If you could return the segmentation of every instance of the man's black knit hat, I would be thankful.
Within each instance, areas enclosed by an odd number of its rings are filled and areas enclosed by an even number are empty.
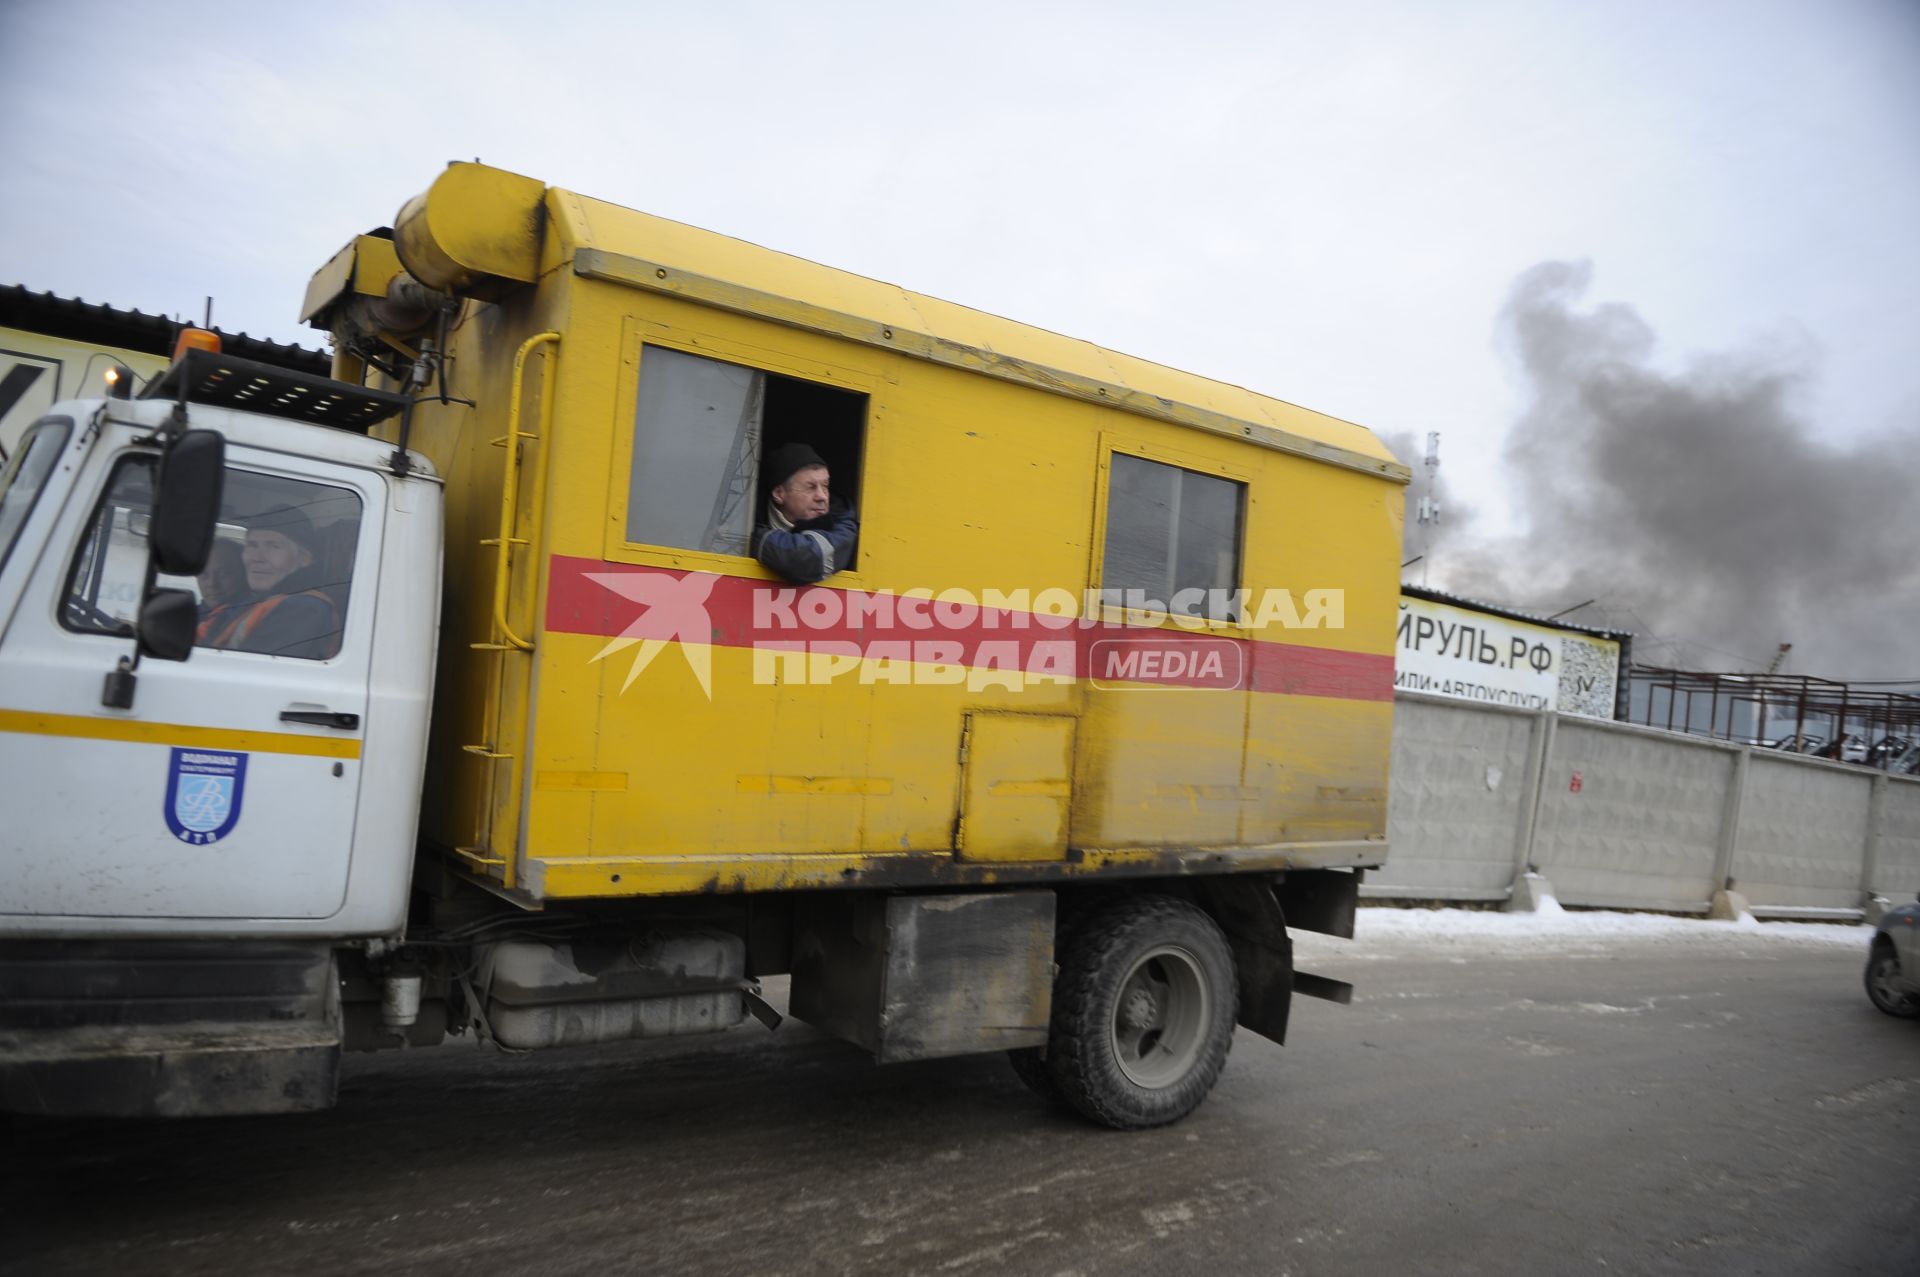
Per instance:
[[[312,521],[303,511],[282,505],[244,519],[243,524],[248,531],[269,530],[281,533],[309,552],[318,554],[321,548],[318,533]]]
[[[826,467],[826,462],[812,447],[804,443],[787,443],[776,449],[765,460],[765,475],[769,489],[781,486],[798,471],[811,467]]]

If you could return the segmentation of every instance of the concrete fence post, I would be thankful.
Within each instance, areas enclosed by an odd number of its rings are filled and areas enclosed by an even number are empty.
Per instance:
[[[1533,856],[1538,817],[1558,715],[1549,710],[1542,710],[1535,715],[1532,723],[1522,798],[1517,816],[1514,844],[1514,868],[1509,893],[1508,909],[1532,911],[1542,894],[1551,894],[1551,887],[1537,880],[1530,881],[1526,875],[1533,872]]]
[[[1709,888],[1709,918],[1736,920],[1750,911],[1744,893],[1736,892],[1734,874],[1747,779],[1752,753],[1751,748],[1741,748],[1736,755],[1722,814],[1719,840]]]

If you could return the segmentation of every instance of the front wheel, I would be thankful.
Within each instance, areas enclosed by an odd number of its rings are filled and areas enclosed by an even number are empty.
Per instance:
[[[1230,1048],[1238,1002],[1235,968],[1225,937],[1210,917],[1190,903],[1165,896],[1140,896],[1116,902],[1076,927],[1061,953],[1046,1062],[1048,1072],[1062,1099],[1088,1118],[1117,1129],[1137,1129],[1174,1122],[1197,1108],[1216,1082]]]
[[[1890,944],[1883,942],[1873,946],[1865,972],[1865,987],[1872,1004],[1884,1013],[1901,1018],[1920,1018],[1920,1000],[1906,990],[1898,957]]]

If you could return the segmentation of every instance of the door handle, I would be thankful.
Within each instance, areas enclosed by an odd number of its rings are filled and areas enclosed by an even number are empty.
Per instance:
[[[288,709],[281,712],[278,719],[283,722],[317,726],[349,731],[358,729],[361,719],[359,714],[321,710],[312,711]]]

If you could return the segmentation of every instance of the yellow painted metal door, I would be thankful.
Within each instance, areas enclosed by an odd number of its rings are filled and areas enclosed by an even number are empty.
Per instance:
[[[1024,862],[1063,859],[1067,848],[1075,719],[1070,716],[988,712],[968,714],[963,749],[964,782],[958,851],[968,861]]]

